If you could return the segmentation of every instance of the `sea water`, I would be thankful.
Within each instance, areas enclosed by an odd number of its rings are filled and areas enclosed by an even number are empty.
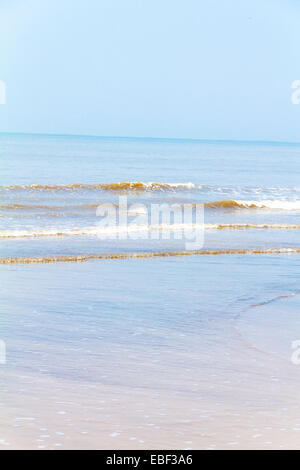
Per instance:
[[[1,178],[0,197],[0,339],[5,346],[5,360],[0,366],[0,447],[44,449],[74,448],[141,449],[295,448],[299,447],[300,417],[298,394],[300,370],[297,359],[297,343],[300,339],[299,305],[300,225],[299,145],[268,143],[203,142],[199,141],[16,135],[0,135]],[[149,225],[141,226],[137,205],[147,213],[154,204],[201,205],[204,212],[204,244],[195,250],[187,250],[184,237],[173,237],[183,232],[165,225],[157,230],[159,237],[150,237],[153,230]],[[119,205],[120,198],[127,198],[130,235],[126,227],[117,227],[117,236],[100,236],[97,208],[103,204]]]

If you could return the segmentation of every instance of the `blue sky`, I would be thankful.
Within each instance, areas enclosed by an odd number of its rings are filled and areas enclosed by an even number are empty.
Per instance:
[[[300,0],[52,0],[0,0],[0,79],[7,83],[7,105],[0,105],[0,132],[16,132],[123,136],[253,140],[300,141],[300,106],[291,105],[291,83],[300,77]]]

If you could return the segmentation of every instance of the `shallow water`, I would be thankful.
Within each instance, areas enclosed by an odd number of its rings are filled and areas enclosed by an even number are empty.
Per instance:
[[[300,366],[292,362],[293,342],[300,339],[299,304],[299,180],[297,159],[300,152],[299,146],[144,140],[17,136],[0,136],[1,161],[0,276],[1,282],[0,337],[7,345],[6,365],[0,365],[0,448],[104,448],[109,449],[162,448],[299,448],[300,416],[298,397]],[[119,196],[127,194],[129,201],[142,203],[147,208],[154,202],[204,203],[220,201],[239,201],[205,206],[205,244],[197,253],[186,252],[183,240],[141,238],[104,240],[86,230],[97,227],[96,206],[102,201],[117,204]],[[148,183],[143,186],[102,186],[123,181]],[[176,250],[182,255],[171,256]]]

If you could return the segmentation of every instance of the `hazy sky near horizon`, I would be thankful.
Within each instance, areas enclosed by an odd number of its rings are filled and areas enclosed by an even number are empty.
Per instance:
[[[294,0],[36,0],[0,0],[0,79],[7,84],[7,105],[0,105],[0,132],[10,132],[131,136],[249,140],[275,140],[300,141],[300,107],[291,103],[291,85],[294,80],[300,80],[300,0]]]

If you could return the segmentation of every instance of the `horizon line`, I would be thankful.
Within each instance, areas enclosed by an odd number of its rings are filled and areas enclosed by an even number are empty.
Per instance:
[[[259,140],[251,139],[253,140],[230,139],[197,138],[177,137],[152,137],[122,136],[110,136],[90,134],[61,134],[51,133],[19,132],[0,132],[0,135],[30,136],[51,137],[68,137],[79,138],[86,137],[84,138],[107,139],[142,140],[165,141],[189,141],[203,143],[207,142],[216,143],[234,143],[265,144],[300,145],[300,141],[291,141],[277,140],[279,141],[271,140]]]

